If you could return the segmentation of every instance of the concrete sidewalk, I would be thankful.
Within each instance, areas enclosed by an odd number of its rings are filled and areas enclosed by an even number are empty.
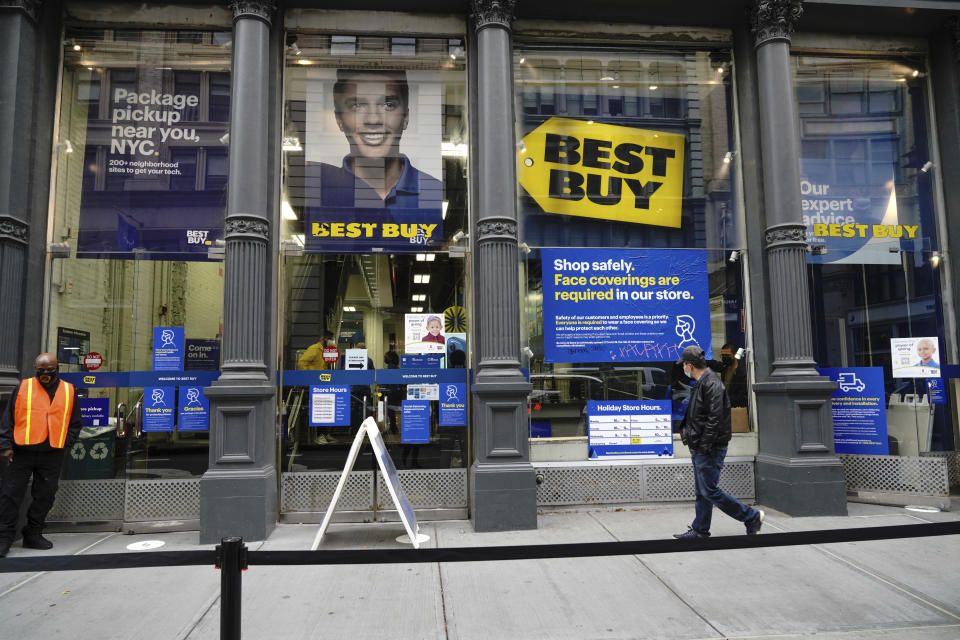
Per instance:
[[[884,541],[638,556],[435,564],[278,567],[253,566],[243,574],[243,637],[250,639],[375,639],[796,638],[957,640],[960,636],[960,535]],[[219,637],[219,572],[210,567],[0,574],[0,626],[3,638],[23,640],[46,638],[214,639]],[[661,539],[686,528],[693,516],[692,504],[655,507],[575,510],[541,514],[537,531],[477,534],[465,521],[426,523],[420,529],[432,538],[425,546],[450,547]],[[848,517],[791,518],[768,509],[763,533],[960,520],[960,513],[916,513],[904,509],[850,503]],[[57,555],[124,552],[129,544],[145,540],[163,540],[162,550],[201,549],[196,532],[128,536],[102,533],[51,534]],[[403,533],[402,524],[332,524],[321,548],[408,548],[394,540]],[[280,525],[266,542],[250,544],[253,550],[308,550],[316,525]],[[713,535],[743,534],[742,525],[715,511]],[[16,543],[9,557],[51,553],[25,550]]]

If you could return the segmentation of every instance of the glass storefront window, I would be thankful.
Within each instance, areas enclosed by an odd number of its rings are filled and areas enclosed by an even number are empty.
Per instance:
[[[226,180],[202,182],[211,158],[226,158],[225,123],[215,121],[209,89],[212,75],[229,85],[231,52],[222,35],[209,32],[139,31],[67,27],[65,33],[48,283],[45,323],[46,349],[58,355],[64,377],[80,388],[85,429],[67,460],[64,477],[69,480],[137,480],[198,478],[206,470],[209,410],[202,389],[218,376],[222,319],[223,269],[214,249],[222,240],[226,202]]]
[[[691,386],[675,363],[684,347],[696,344],[705,350],[709,365],[723,377],[734,405],[734,431],[749,431],[748,361],[735,356],[746,345],[740,216],[736,213],[737,183],[732,126],[729,51],[615,51],[560,50],[524,45],[514,51],[516,87],[520,236],[530,249],[524,260],[524,342],[529,348],[529,371],[534,390],[529,403],[531,455],[534,460],[672,456],[673,438]],[[646,432],[605,434],[595,429],[612,411],[634,414],[629,420],[657,425]]]
[[[887,419],[867,420],[873,426],[866,432],[847,425],[845,417],[834,415],[837,452],[912,455],[954,448],[953,412],[946,394],[928,392],[928,383],[942,385],[947,345],[943,309],[940,250],[934,206],[928,134],[926,81],[922,60],[796,55],[793,62],[801,129],[801,194],[810,252],[808,266],[815,357],[820,366],[846,373],[850,380],[876,380],[875,386],[844,391],[874,398]]]
[[[281,315],[284,431],[281,452],[282,472],[340,470],[359,423],[369,416],[376,421],[398,469],[448,469],[468,466],[467,387],[470,353],[467,254],[452,238],[459,231],[468,232],[466,167],[467,147],[465,64],[462,39],[292,33],[287,35],[283,149],[283,307]],[[355,468],[372,468],[365,450]]]

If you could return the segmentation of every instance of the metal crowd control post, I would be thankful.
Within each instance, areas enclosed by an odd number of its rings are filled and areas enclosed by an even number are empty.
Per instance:
[[[217,558],[217,568],[221,570],[221,640],[241,640],[241,588],[242,584],[241,571],[247,569],[247,548],[240,537],[224,537],[216,548]]]

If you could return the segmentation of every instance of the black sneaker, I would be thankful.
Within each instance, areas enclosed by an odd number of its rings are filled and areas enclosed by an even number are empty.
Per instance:
[[[748,535],[756,535],[760,530],[766,513],[762,510],[758,510],[758,514],[752,519],[745,521],[746,533]]]
[[[23,537],[23,547],[32,549],[45,550],[53,549],[53,543],[38,533],[30,533],[24,532]]]
[[[0,558],[6,557],[10,549],[11,545],[11,541],[0,541]]]
[[[673,537],[677,539],[692,539],[707,538],[708,536],[700,533],[696,531],[689,527],[688,530],[682,533],[677,534],[673,534]]]

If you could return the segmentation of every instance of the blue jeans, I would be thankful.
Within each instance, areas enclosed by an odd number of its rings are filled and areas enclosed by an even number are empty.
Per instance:
[[[691,450],[694,473],[696,499],[695,504],[695,518],[691,528],[701,535],[709,536],[713,507],[715,506],[734,519],[744,522],[757,516],[759,512],[755,509],[740,502],[719,488],[718,484],[720,473],[727,450],[727,446],[716,450],[710,455]]]

